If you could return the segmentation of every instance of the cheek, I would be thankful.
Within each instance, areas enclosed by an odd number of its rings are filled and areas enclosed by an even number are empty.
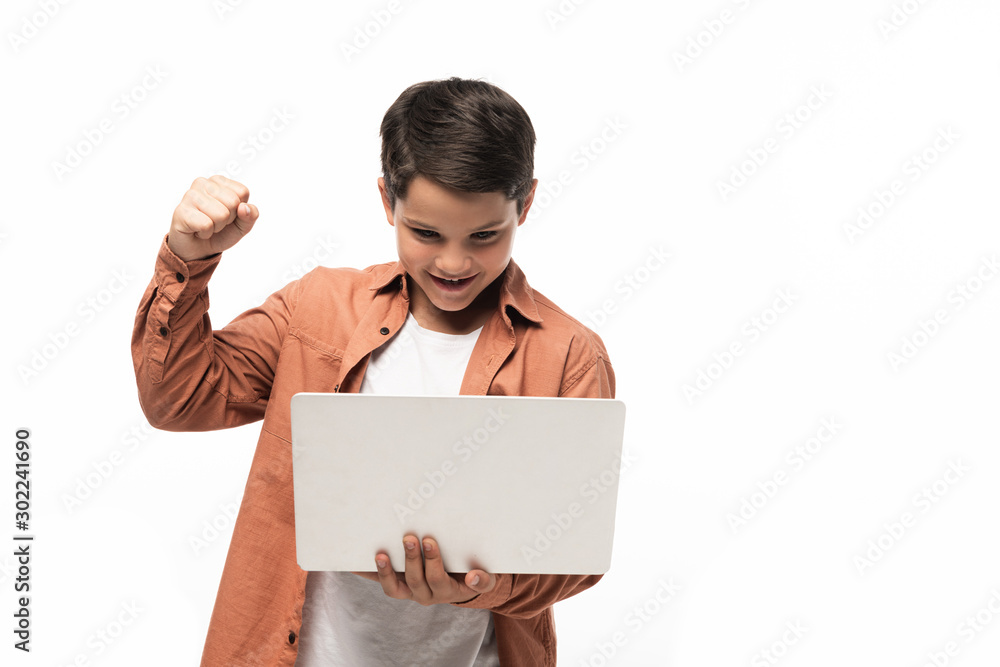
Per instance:
[[[410,238],[401,235],[397,237],[397,248],[400,258],[407,263],[420,263],[426,254],[426,246]]]
[[[510,243],[499,243],[488,248],[483,249],[479,254],[480,263],[485,266],[489,266],[497,271],[502,270],[510,257],[512,248]]]

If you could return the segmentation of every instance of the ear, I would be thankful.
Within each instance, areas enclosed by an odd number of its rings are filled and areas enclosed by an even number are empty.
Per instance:
[[[532,180],[531,188],[525,200],[525,204],[517,224],[518,226],[522,225],[525,221],[529,212],[538,183],[538,178]]]
[[[381,197],[387,220],[390,226],[394,226],[393,208],[390,203],[385,187],[384,177],[379,177],[377,180],[378,187]]]

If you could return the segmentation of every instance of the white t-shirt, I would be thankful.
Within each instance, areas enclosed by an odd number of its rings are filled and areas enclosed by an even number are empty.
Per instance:
[[[488,610],[456,607],[448,604],[424,606],[412,600],[396,600],[385,595],[380,584],[347,572],[309,571],[296,667],[340,666],[361,667],[404,666],[495,667],[499,665],[492,615]],[[469,359],[482,328],[468,334],[454,335],[423,329],[409,313],[403,327],[386,343],[373,352],[360,389],[361,393],[404,395],[458,395]],[[403,564],[392,562],[393,568],[400,572]]]

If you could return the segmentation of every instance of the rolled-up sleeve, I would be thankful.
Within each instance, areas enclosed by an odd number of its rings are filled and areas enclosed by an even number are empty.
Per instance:
[[[185,263],[171,251],[164,236],[157,255],[153,276],[142,297],[135,318],[131,347],[140,404],[151,426],[170,431],[204,431],[244,425],[263,418],[274,377],[282,342],[288,328],[297,295],[298,281],[291,283],[269,296],[264,303],[241,314],[222,329],[213,331],[209,315],[208,281],[221,260],[221,254]]]

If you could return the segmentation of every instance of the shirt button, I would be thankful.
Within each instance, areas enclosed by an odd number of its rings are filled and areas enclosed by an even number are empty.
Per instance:
[[[290,644],[294,644],[295,640],[296,640],[296,636],[294,632],[290,632],[288,636],[288,640]]]
[[[389,328],[385,327],[383,327],[380,329],[380,333],[383,335],[388,335],[390,332]]]
[[[160,335],[164,337],[168,335],[169,331],[167,327],[163,326],[161,326],[159,330]]]
[[[185,278],[183,274],[179,272],[176,273],[176,278],[179,283],[183,283],[185,280]]]

